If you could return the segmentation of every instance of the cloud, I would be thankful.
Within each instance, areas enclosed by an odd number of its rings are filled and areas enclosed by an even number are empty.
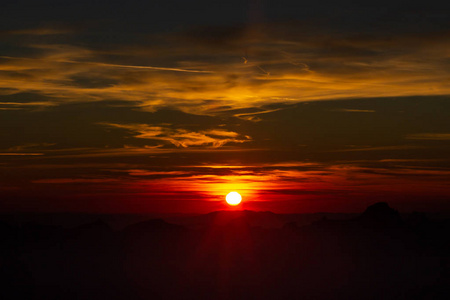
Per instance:
[[[41,28],[36,28],[17,30],[5,31],[1,32],[2,34],[11,35],[23,35],[38,36],[57,35],[61,35],[74,33],[74,31],[69,29],[58,28],[48,27],[39,27]]]
[[[313,191],[322,194],[334,195],[338,193],[347,196],[356,193],[368,194],[374,193],[373,186],[377,187],[377,193],[394,193],[399,192],[404,193],[405,187],[412,191],[429,191],[434,188],[436,193],[448,194],[448,189],[445,189],[447,180],[450,170],[425,169],[410,167],[395,166],[391,168],[385,168],[381,166],[365,167],[355,163],[351,164],[309,164],[303,165],[299,162],[280,162],[269,167],[264,164],[258,165],[235,166],[211,165],[191,166],[188,174],[174,174],[172,178],[142,180],[138,185],[148,190],[149,186],[157,188],[159,184],[164,184],[164,188],[187,192],[194,191],[209,194],[211,199],[220,198],[231,190],[238,190],[247,199],[258,199],[258,195],[265,194],[262,200],[272,194],[286,193],[299,195]],[[274,166],[293,166],[281,169]],[[274,195],[273,199],[278,201],[283,200]],[[217,172],[217,169],[226,169],[222,172]],[[420,183],[416,187],[414,183]]]
[[[163,107],[170,107],[187,112],[199,114],[215,114],[223,111],[221,107],[229,107],[229,110],[262,107],[267,104],[337,99],[423,95],[450,95],[448,59],[449,46],[446,40],[446,33],[401,35],[390,38],[374,35],[358,36],[350,35],[332,36],[318,32],[314,34],[307,33],[296,24],[273,23],[233,29],[233,34],[221,35],[220,44],[212,43],[200,34],[187,31],[155,36],[151,47],[143,44],[127,45],[116,44],[97,50],[95,45],[73,46],[67,38],[56,44],[57,36],[47,42],[20,43],[30,55],[14,56],[1,56],[0,61],[0,88],[2,93],[14,94],[27,92],[45,96],[47,100],[35,104],[40,106],[59,105],[71,102],[105,101],[113,99],[128,101],[140,109],[153,111]],[[38,29],[23,32],[49,35],[59,31]],[[239,114],[242,118],[258,120],[257,113]],[[343,109],[348,112],[372,112],[371,110]],[[242,62],[243,55],[248,63]]]
[[[441,170],[427,169],[423,169],[419,167],[409,167],[405,166],[405,167],[395,169],[373,168],[361,169],[360,172],[370,173],[382,175],[397,176],[401,177],[408,176],[415,176],[426,177],[433,176],[440,177],[444,178],[450,176],[450,170]]]
[[[239,136],[239,134],[238,133],[224,130],[212,129],[214,130],[210,130],[202,131],[206,134],[215,136],[228,137],[233,138]]]
[[[337,109],[333,111],[348,112],[365,113],[373,113],[377,111],[373,110],[369,110],[355,109],[354,109]]]
[[[334,150],[328,152],[349,152],[370,151],[390,151],[401,150],[414,149],[418,149],[423,148],[422,146],[406,145],[396,145],[392,146],[378,146],[372,147],[374,146],[358,147],[346,149]]]
[[[25,144],[11,147],[7,150],[12,151],[21,151],[31,149],[38,149],[42,150],[42,148],[44,148],[55,145],[55,143],[28,143],[30,144]]]
[[[242,119],[254,122],[258,122],[262,120],[257,116],[257,115],[269,113],[278,111],[282,109],[283,108],[279,108],[275,109],[271,109],[254,112],[246,113],[240,113],[233,115],[236,117],[242,118]]]
[[[418,162],[441,162],[446,161],[448,160],[442,159],[383,159],[379,161],[382,162]]]
[[[5,107],[0,107],[1,110],[19,110],[24,109],[27,107],[45,107],[52,106],[56,105],[50,102],[42,101],[40,102],[0,102],[0,106],[7,106]]]
[[[115,128],[125,129],[135,133],[134,137],[144,139],[159,140],[168,142],[176,146],[185,148],[193,146],[199,146],[208,145],[217,148],[229,143],[242,143],[251,141],[251,139],[247,137],[244,139],[238,139],[239,134],[235,132],[220,129],[216,129],[197,131],[191,131],[184,129],[174,129],[169,127],[157,126],[153,126],[145,124],[126,124],[104,123],[99,123],[102,125]]]
[[[322,165],[316,162],[311,162],[293,161],[289,161],[287,162],[282,162],[270,164],[265,164],[266,166],[275,167],[298,167],[317,167]]]
[[[412,134],[408,135],[405,137],[406,139],[415,140],[450,140],[450,133],[420,133],[416,134]]]
[[[129,175],[134,176],[174,176],[185,175],[190,174],[190,172],[182,171],[152,171],[139,169],[135,169],[133,170],[129,170],[127,171]]]
[[[0,152],[0,156],[38,156],[45,155],[44,153],[40,153],[22,152]]]
[[[109,178],[55,178],[53,179],[45,179],[33,180],[32,183],[53,184],[65,184],[84,183],[82,184],[90,183],[94,184],[98,183],[115,182],[119,181],[119,179]]]
[[[147,70],[168,71],[176,72],[197,73],[214,73],[210,71],[186,69],[178,68],[159,67],[151,66],[127,65],[113,64],[94,62],[88,62],[66,61],[67,62],[77,64],[84,64],[91,65],[99,67],[120,68],[137,69],[137,70],[142,69]]]

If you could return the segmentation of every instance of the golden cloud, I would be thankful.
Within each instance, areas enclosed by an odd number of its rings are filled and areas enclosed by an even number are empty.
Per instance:
[[[115,99],[137,102],[142,109],[154,110],[160,107],[172,107],[185,111],[209,115],[224,107],[235,109],[257,107],[268,104],[332,99],[421,95],[437,95],[450,94],[448,82],[449,70],[446,64],[450,47],[445,38],[418,36],[405,36],[394,39],[386,39],[375,37],[336,37],[303,35],[295,32],[280,34],[282,27],[273,27],[259,30],[245,30],[242,34],[227,41],[222,48],[190,38],[178,39],[169,36],[151,49],[141,46],[119,46],[108,51],[102,51],[64,44],[33,44],[28,47],[37,53],[29,57],[2,56],[0,62],[0,89],[9,94],[28,92],[48,96],[48,101],[32,103],[37,106],[45,106],[71,102],[98,101]],[[36,34],[55,34],[60,31],[35,29]],[[5,106],[19,107],[26,104],[4,103]],[[146,63],[127,63],[140,61]]]
[[[139,138],[146,139],[166,141],[178,147],[186,148],[192,146],[198,146],[209,145],[216,148],[224,145],[228,143],[241,143],[248,142],[252,139],[245,137],[245,139],[238,139],[239,134],[235,132],[220,129],[204,130],[196,132],[183,129],[176,129],[160,126],[152,126],[145,124],[125,124],[103,123],[99,124],[110,127],[126,129],[135,133],[135,138]]]
[[[411,134],[406,136],[406,139],[417,140],[450,140],[450,133],[419,133],[417,134]]]

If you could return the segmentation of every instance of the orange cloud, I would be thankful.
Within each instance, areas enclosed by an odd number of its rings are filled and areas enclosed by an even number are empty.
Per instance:
[[[129,130],[136,133],[135,137],[138,138],[156,140],[166,141],[178,147],[186,148],[192,146],[196,146],[209,145],[216,148],[224,145],[228,143],[242,143],[252,140],[247,137],[244,139],[238,139],[239,134],[235,132],[220,129],[206,130],[196,132],[183,129],[173,129],[168,127],[156,126],[152,126],[145,124],[124,124],[102,123],[102,125],[117,128],[121,128]]]
[[[69,34],[74,32],[72,30],[66,29],[47,27],[41,27],[39,28],[35,28],[19,30],[14,30],[3,32],[3,34],[10,35],[26,35],[37,36],[56,35]]]
[[[406,136],[406,139],[417,140],[450,140],[450,133],[420,133],[418,134],[411,134]]]
[[[115,182],[119,181],[119,179],[107,178],[55,178],[53,179],[42,179],[31,181],[34,183],[55,184],[66,184],[87,183],[93,183],[91,184],[100,183],[111,182]]]
[[[306,35],[294,27],[273,24],[266,27],[243,29],[241,33],[223,42],[224,46],[220,47],[194,38],[189,33],[170,35],[158,39],[158,43],[150,48],[143,46],[120,46],[102,51],[65,44],[29,44],[29,49],[37,54],[29,57],[1,56],[0,61],[0,87],[3,93],[11,94],[28,92],[48,96],[46,101],[33,103],[40,107],[72,102],[101,101],[115,99],[129,101],[141,109],[153,111],[165,106],[197,114],[214,114],[224,109],[228,110],[259,107],[273,103],[288,103],[333,99],[450,94],[448,82],[449,71],[446,64],[450,47],[445,36],[435,35],[431,37],[417,35],[403,36],[393,39],[378,37],[334,37],[318,35]],[[59,31],[36,29],[36,34],[50,35]],[[242,113],[240,117],[258,120],[254,113],[248,114]],[[244,47],[248,53],[242,61]],[[348,108],[348,112],[363,112]],[[6,104],[18,107],[25,104]]]
[[[0,152],[0,156],[39,156],[44,155],[44,153],[40,153],[22,152],[2,152],[1,154]]]

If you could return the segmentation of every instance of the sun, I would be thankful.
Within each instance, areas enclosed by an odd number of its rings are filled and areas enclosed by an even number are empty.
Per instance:
[[[226,202],[230,205],[234,206],[240,204],[240,203],[242,199],[241,195],[237,192],[233,191],[233,192],[228,193],[226,197]]]

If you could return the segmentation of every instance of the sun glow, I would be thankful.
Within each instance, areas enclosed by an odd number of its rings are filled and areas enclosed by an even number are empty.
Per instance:
[[[233,192],[228,193],[226,197],[226,202],[230,205],[234,206],[240,204],[240,203],[242,199],[241,195],[237,192],[233,191]]]

